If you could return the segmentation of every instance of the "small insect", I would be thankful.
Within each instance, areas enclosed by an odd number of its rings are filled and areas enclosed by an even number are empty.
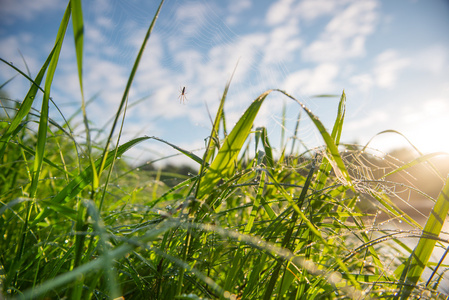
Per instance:
[[[181,88],[180,86],[180,93],[181,93],[179,97],[177,98],[180,99],[180,103],[185,103],[185,102],[187,99],[186,94],[187,94],[185,90],[186,90],[186,89],[185,85],[184,87]]]

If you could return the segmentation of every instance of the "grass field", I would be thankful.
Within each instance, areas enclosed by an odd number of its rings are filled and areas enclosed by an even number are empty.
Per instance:
[[[148,30],[137,57],[112,124],[102,141],[93,142],[84,97],[81,103],[85,139],[75,138],[72,117],[61,123],[55,122],[49,114],[49,106],[58,104],[50,96],[53,77],[70,17],[73,23],[81,96],[83,92],[82,68],[83,34],[82,1],[71,1],[62,20],[54,47],[37,76],[32,78],[2,58],[2,63],[9,65],[32,83],[26,96],[20,103],[2,97],[0,152],[0,283],[2,296],[8,299],[345,299],[406,299],[410,297],[425,299],[447,299],[449,291],[444,289],[448,281],[448,266],[444,260],[448,249],[447,236],[442,230],[449,208],[449,182],[431,162],[442,153],[420,155],[406,163],[363,146],[340,144],[344,124],[346,95],[342,93],[332,130],[327,130],[316,115],[293,96],[281,90],[268,90],[255,99],[232,129],[226,127],[224,107],[230,82],[226,84],[211,130],[207,146],[200,157],[179,147],[174,142],[146,136],[124,142],[120,139],[129,91],[162,3]],[[324,146],[301,152],[300,133],[296,131],[276,156],[265,127],[254,128],[253,122],[262,106],[272,93],[280,93],[286,99],[297,103],[298,110],[309,117],[324,141]],[[129,149],[150,139],[172,147],[196,163],[198,173],[187,175],[131,167],[123,158]],[[422,226],[398,206],[397,200],[403,190],[413,193],[432,204]],[[407,181],[397,181],[393,178],[408,178],[408,171],[419,166],[425,167],[442,189],[434,196]],[[41,110],[33,108],[34,100],[43,97]],[[171,177],[176,184],[165,184]]]

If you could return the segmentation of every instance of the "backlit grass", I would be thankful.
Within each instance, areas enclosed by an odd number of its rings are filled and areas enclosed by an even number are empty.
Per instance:
[[[0,152],[0,282],[3,296],[12,299],[291,299],[375,298],[402,299],[419,296],[425,299],[445,298],[447,236],[441,231],[449,209],[449,183],[430,162],[437,154],[422,155],[406,164],[362,146],[340,144],[344,123],[346,95],[342,93],[332,130],[326,129],[316,115],[292,95],[280,90],[267,90],[254,100],[233,128],[226,128],[224,107],[230,82],[226,84],[206,147],[200,156],[181,148],[174,142],[146,136],[127,141],[120,140],[130,89],[142,55],[162,5],[163,1],[150,25],[134,64],[117,111],[103,141],[92,142],[84,95],[81,100],[84,140],[73,135],[73,121],[55,122],[49,114],[49,105],[57,105],[58,100],[50,97],[53,77],[70,17],[73,23],[80,87],[83,96],[83,23],[81,1],[70,1],[60,26],[53,49],[36,77],[31,78],[5,60],[1,60],[32,83],[26,97],[18,103],[2,96]],[[273,93],[280,93],[310,118],[323,140],[323,146],[307,151],[299,151],[301,133],[297,123],[294,136],[275,154],[265,127],[255,128],[253,121]],[[187,175],[131,167],[123,158],[131,147],[150,140],[170,146],[191,159],[197,166],[198,173]],[[397,175],[408,177],[407,171],[418,165],[425,165],[440,182],[442,189],[438,196],[429,195],[412,185],[390,179]],[[435,204],[423,227],[397,205],[401,189],[416,193]],[[40,110],[32,108],[36,98],[43,98]],[[439,253],[437,260],[431,258],[431,253]],[[168,178],[173,178],[172,184],[166,184]],[[400,222],[404,227],[394,227]]]

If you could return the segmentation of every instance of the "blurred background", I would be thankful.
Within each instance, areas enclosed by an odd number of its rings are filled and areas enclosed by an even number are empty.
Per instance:
[[[157,21],[130,93],[129,103],[134,105],[127,110],[122,143],[136,136],[155,136],[188,150],[203,149],[225,85],[235,70],[225,107],[228,130],[255,98],[268,89],[275,88],[283,89],[305,104],[331,129],[336,114],[339,97],[344,89],[347,96],[347,108],[342,142],[365,144],[378,133],[391,128],[400,132],[424,153],[439,151],[449,152],[447,133],[449,123],[449,0],[275,0],[167,0]],[[100,142],[111,125],[110,121],[117,109],[136,55],[160,1],[135,0],[83,1],[85,27],[84,54],[84,82],[86,99],[91,99],[87,111],[92,128],[97,128],[94,138]],[[52,48],[67,2],[58,0],[0,0],[0,57],[35,77]],[[83,128],[79,111],[81,102],[74,50],[73,31],[69,28],[50,95],[66,119],[74,115],[75,131],[82,136]],[[300,109],[299,105],[279,94],[271,94],[256,121],[256,126],[267,126],[272,145],[278,148],[292,136]],[[3,97],[22,101],[29,87],[28,82],[7,65],[0,64],[0,79],[1,85],[16,76],[2,88]],[[128,155],[131,162],[137,164],[149,160],[156,160],[178,152],[161,143],[150,140]],[[407,141],[398,134],[386,133],[374,138],[370,147],[388,152],[408,146]],[[307,147],[322,145],[320,135],[303,113],[298,134]],[[163,162],[189,163],[188,159],[178,155]],[[61,122],[63,118],[53,106],[50,117]],[[180,103],[180,91],[185,86],[186,103]],[[317,95],[337,95],[337,97],[314,97]]]

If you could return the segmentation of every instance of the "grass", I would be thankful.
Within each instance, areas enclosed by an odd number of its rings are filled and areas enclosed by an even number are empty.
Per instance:
[[[404,299],[417,296],[424,299],[447,298],[443,290],[447,266],[444,261],[445,252],[436,260],[430,259],[436,248],[447,249],[447,242],[441,230],[449,209],[449,183],[430,162],[439,154],[423,155],[407,163],[401,163],[388,156],[377,156],[367,147],[340,144],[340,137],[343,130],[346,96],[342,93],[332,131],[328,132],[316,115],[293,96],[281,90],[268,90],[255,99],[230,132],[226,127],[224,107],[230,82],[226,84],[212,128],[208,144],[201,157],[157,137],[140,137],[122,144],[120,138],[129,92],[141,57],[162,5],[162,1],[144,39],[107,137],[100,143],[92,143],[83,92],[83,23],[81,1],[71,1],[65,13],[52,50],[37,76],[33,79],[6,61],[2,61],[32,83],[26,97],[18,104],[3,97],[0,148],[0,275],[2,295],[8,299],[293,299],[373,298]],[[71,120],[59,125],[49,117],[50,91],[70,16],[73,22],[80,85],[85,141],[74,137]],[[266,128],[254,128],[253,121],[271,93],[279,93],[298,104],[298,110],[307,114],[324,140],[324,146],[310,150],[299,152],[299,119],[289,143],[283,144],[279,156],[275,155]],[[168,173],[147,171],[129,166],[122,158],[131,147],[150,139],[169,145],[198,164],[198,174],[190,176]],[[436,202],[423,227],[397,205],[398,190],[402,187]],[[443,184],[438,197],[430,196],[410,184],[389,180],[396,175],[409,176],[407,172],[417,165],[426,165]],[[408,224],[408,230],[381,225],[393,220]],[[40,112],[31,108],[40,91],[44,95]],[[166,185],[160,178],[177,178],[177,185]],[[387,221],[376,221],[381,213]],[[256,147],[250,150],[251,140]]]

